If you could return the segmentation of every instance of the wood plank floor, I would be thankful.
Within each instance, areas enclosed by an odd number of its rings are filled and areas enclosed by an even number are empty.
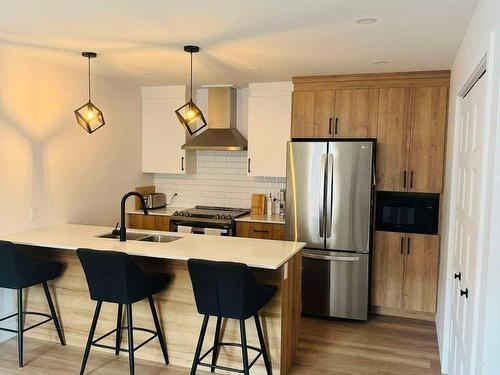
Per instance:
[[[430,322],[383,316],[375,316],[365,323],[322,320],[303,318],[298,353],[298,362],[292,371],[291,375],[311,375],[315,374],[348,375],[435,375],[440,374],[437,343],[434,324]],[[20,371],[17,366],[17,355],[15,339],[0,344],[0,375],[18,374],[29,375],[49,374],[68,375],[78,374],[83,350],[73,347],[64,347],[51,343],[30,339],[25,341],[25,358],[26,366]],[[118,356],[93,350],[87,368],[87,374],[98,375],[115,375],[128,373],[128,363],[126,355]],[[166,367],[151,362],[136,360],[136,374],[161,375],[185,375],[190,372],[186,369]],[[198,371],[200,375],[210,372]]]

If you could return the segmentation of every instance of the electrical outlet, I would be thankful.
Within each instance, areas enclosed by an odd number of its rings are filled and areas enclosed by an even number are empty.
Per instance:
[[[36,221],[38,218],[38,207],[31,207],[30,210],[30,220],[32,221]]]

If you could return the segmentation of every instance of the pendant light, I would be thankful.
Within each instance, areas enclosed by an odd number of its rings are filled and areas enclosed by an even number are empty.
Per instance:
[[[184,105],[175,111],[178,118],[181,123],[189,133],[191,135],[193,135],[208,125],[204,116],[202,112],[196,105],[192,100],[193,88],[192,78],[193,76],[193,53],[197,53],[201,49],[197,46],[189,45],[184,46],[184,51],[190,54],[190,60],[191,64],[190,69],[190,100]]]
[[[102,111],[94,105],[91,101],[91,93],[90,70],[90,60],[97,57],[97,54],[94,52],[82,52],[82,56],[88,58],[88,102],[74,111],[78,124],[84,128],[89,134],[91,134],[100,128],[105,125],[105,123]]]

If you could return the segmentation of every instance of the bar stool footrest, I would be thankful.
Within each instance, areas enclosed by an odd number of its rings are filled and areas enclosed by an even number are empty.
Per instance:
[[[239,373],[244,373],[244,370],[224,366],[208,364],[209,363],[202,363],[203,360],[218,347],[227,346],[242,347],[242,343],[219,343],[208,350],[205,354],[201,356],[197,363],[199,366],[207,367],[212,369],[216,369],[228,371]],[[252,350],[258,353],[256,357],[250,363],[248,368],[250,369],[260,357],[263,353],[262,350],[256,347],[247,345],[246,348]]]
[[[22,312],[22,315],[34,315],[46,317],[47,319],[44,320],[40,322],[34,324],[26,328],[23,328],[23,332],[26,332],[41,325],[53,320],[53,317],[49,314],[45,313],[33,312]],[[0,331],[4,331],[12,333],[18,333],[18,330],[11,329],[2,327],[0,327]],[[18,316],[18,313],[15,313],[1,319],[0,318],[0,322],[4,321],[11,318]]]
[[[100,344],[98,342],[117,332],[116,328],[92,341],[91,345],[97,347],[111,350],[124,352],[128,353],[129,351],[128,349],[124,349],[117,347],[108,345]],[[142,347],[158,336],[156,332],[152,330],[144,328],[137,327],[133,327],[133,331],[140,331],[150,333],[153,335],[147,339],[143,342],[134,348],[133,349],[134,352]],[[129,328],[126,326],[120,328],[121,330],[125,330]]]

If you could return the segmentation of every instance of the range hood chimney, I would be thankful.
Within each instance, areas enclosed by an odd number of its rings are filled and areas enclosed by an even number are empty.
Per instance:
[[[208,125],[207,129],[195,137],[186,142],[181,148],[185,150],[221,150],[230,151],[247,150],[247,141],[243,135],[236,129],[236,112],[237,94],[235,88],[228,86],[223,87],[210,87],[208,90]]]

